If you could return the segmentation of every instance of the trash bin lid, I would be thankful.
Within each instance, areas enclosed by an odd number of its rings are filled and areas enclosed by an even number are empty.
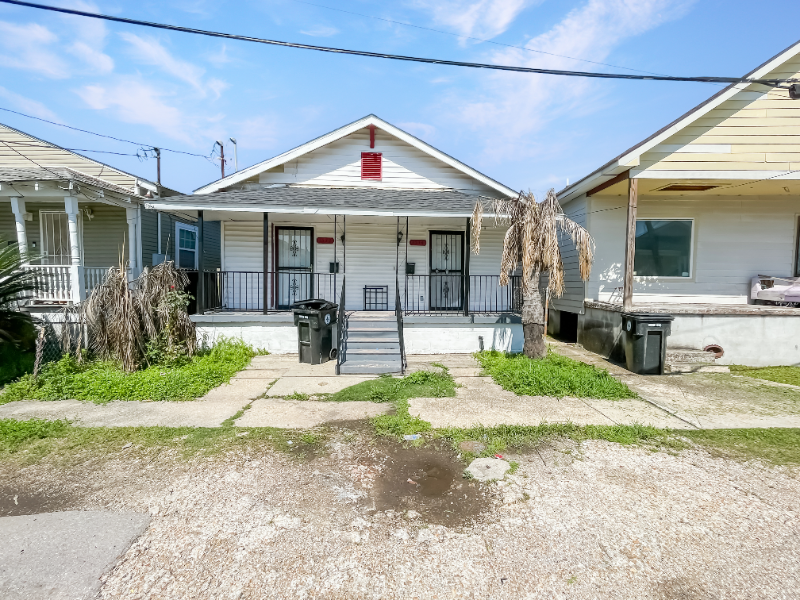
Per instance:
[[[675,319],[673,315],[662,313],[642,313],[626,312],[621,314],[623,318],[638,322],[671,322]]]
[[[338,305],[322,299],[310,299],[296,302],[291,305],[292,309],[319,311],[325,311],[338,308]]]

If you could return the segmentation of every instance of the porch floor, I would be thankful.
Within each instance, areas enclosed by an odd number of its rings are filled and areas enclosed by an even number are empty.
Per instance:
[[[736,304],[696,303],[635,303],[630,312],[647,313],[725,315],[748,315],[765,316],[769,315],[782,316],[800,316],[800,308],[763,305]],[[616,312],[625,312],[621,304],[598,301],[586,300],[584,303],[586,307]]]

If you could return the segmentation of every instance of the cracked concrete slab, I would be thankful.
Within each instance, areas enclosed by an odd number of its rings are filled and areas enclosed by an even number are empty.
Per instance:
[[[310,395],[328,393],[335,393],[345,388],[376,378],[376,376],[346,376],[317,377],[312,376],[302,377],[282,377],[270,388],[267,394],[270,397],[285,397],[295,393],[302,393]]]
[[[167,401],[159,402],[119,401],[102,404],[74,400],[52,401],[19,401],[0,406],[0,418],[11,418],[21,420],[36,418],[51,420],[66,419],[80,426],[97,427],[165,426],[172,427],[218,427],[227,419],[233,416],[251,401],[265,393],[268,383],[264,380],[235,380],[213,389],[203,398],[193,401]]]
[[[269,427],[293,429],[302,429],[311,428],[328,422],[361,420],[392,412],[394,408],[391,404],[355,401],[349,402],[294,401],[268,398],[256,400],[248,410],[234,423],[238,427]]]

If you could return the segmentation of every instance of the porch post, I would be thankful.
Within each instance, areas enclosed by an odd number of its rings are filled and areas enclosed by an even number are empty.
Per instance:
[[[204,224],[204,215],[202,210],[199,210],[197,224],[198,231],[196,245],[198,278],[196,306],[197,304],[197,314],[204,314],[205,291],[204,270],[204,250],[203,246]]]
[[[76,196],[65,196],[64,200],[68,221],[68,227],[70,242],[70,254],[71,258],[70,273],[70,298],[73,303],[78,303],[84,301],[86,296],[85,292],[84,271],[81,258],[81,243],[79,231],[78,217],[79,213],[78,200]]]
[[[470,264],[471,242],[471,218],[467,218],[466,222],[465,251],[465,260],[464,269],[465,273],[464,282],[464,298],[465,302],[464,307],[464,316],[469,316],[470,296]]]
[[[269,250],[269,213],[265,212],[263,215],[263,245],[262,249],[263,255],[263,280],[262,284],[263,306],[263,314],[268,314],[269,302],[268,298],[269,286],[268,280]]]
[[[628,183],[629,195],[627,213],[626,240],[624,270],[623,295],[623,309],[627,311],[632,308],[633,276],[635,248],[636,219],[638,199],[638,180],[629,176]]]
[[[139,268],[137,233],[138,211],[137,207],[126,208],[126,215],[128,227],[128,260],[130,272],[130,279],[137,277]]]
[[[15,219],[17,239],[20,253],[25,261],[27,263],[28,248],[25,219],[26,209],[25,199],[11,196],[11,206]]]

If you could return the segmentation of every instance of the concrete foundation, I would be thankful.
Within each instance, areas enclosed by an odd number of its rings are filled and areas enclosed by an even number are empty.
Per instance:
[[[519,317],[509,316],[461,316],[443,317],[409,316],[404,319],[404,338],[407,355],[428,354],[472,353],[482,348],[521,353],[523,346],[523,331]],[[210,344],[222,336],[240,338],[252,346],[265,349],[274,354],[293,354],[298,352],[297,333],[291,314],[260,315],[222,314],[196,315],[191,316],[197,327],[198,338]]]
[[[725,354],[714,362],[724,365],[738,364],[757,367],[789,365],[800,365],[800,309],[762,309],[751,307],[727,311],[724,306],[674,306],[670,307],[638,305],[633,309],[638,312],[666,312],[674,316],[671,333],[667,343],[669,350],[689,349],[701,350],[710,345],[719,345]],[[624,339],[621,324],[621,307],[610,305],[606,308],[587,303],[584,314],[578,315],[578,329],[577,342],[586,349],[617,362],[624,362]],[[565,320],[562,311],[550,310],[548,334],[560,337],[560,326]]]

